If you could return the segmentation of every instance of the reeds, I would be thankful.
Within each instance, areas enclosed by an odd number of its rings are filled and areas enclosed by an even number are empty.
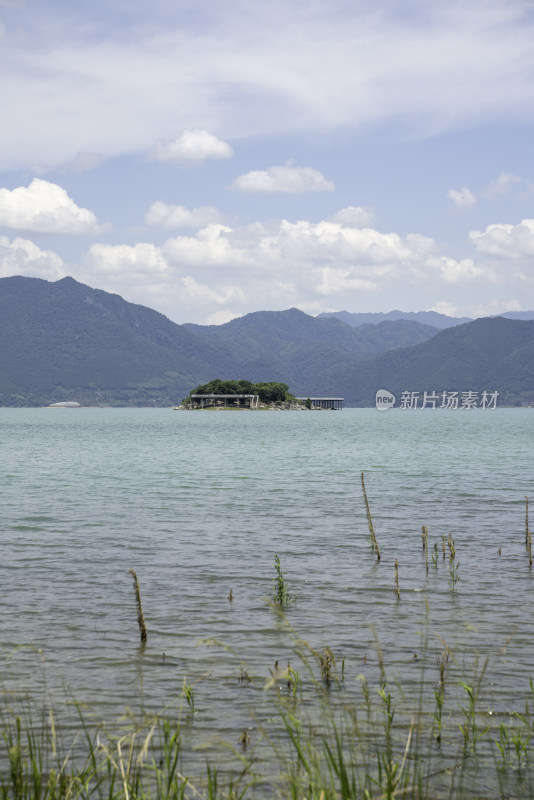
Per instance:
[[[395,573],[395,594],[398,599],[400,599],[399,575],[399,562],[397,558],[394,565]]]
[[[129,569],[129,573],[132,575],[134,583],[134,590],[136,598],[137,610],[138,613],[137,618],[140,631],[140,637],[143,644],[147,642],[147,632],[144,617],[141,599],[139,583],[136,573],[133,569]]]
[[[371,514],[364,481],[364,473],[362,470],[361,475],[361,481],[362,491],[365,503],[368,526],[372,545],[376,556],[379,562],[381,558],[381,554],[380,550],[375,533],[374,528],[373,522]]]
[[[262,697],[249,722],[241,717],[227,731],[222,750],[209,745],[209,761],[188,759],[194,728],[195,705],[191,688],[185,680],[176,707],[125,722],[109,720],[105,725],[92,723],[77,704],[78,724],[62,727],[59,713],[14,707],[13,700],[4,695],[0,710],[3,748],[0,793],[2,800],[245,800],[322,800],[395,800],[400,797],[421,800],[462,800],[473,797],[495,800],[510,797],[533,798],[534,720],[532,679],[521,695],[526,704],[524,713],[491,716],[486,712],[493,693],[487,674],[487,661],[479,668],[477,661],[464,672],[446,645],[438,656],[439,683],[421,674],[420,692],[411,692],[389,678],[377,640],[377,654],[380,668],[376,685],[363,676],[343,684],[336,673],[333,653],[328,647],[317,653],[299,638],[293,648],[300,667],[268,678]],[[422,662],[434,655],[423,646],[419,656]],[[287,675],[289,692],[281,691],[280,683]],[[262,707],[262,722],[258,725],[256,710]]]

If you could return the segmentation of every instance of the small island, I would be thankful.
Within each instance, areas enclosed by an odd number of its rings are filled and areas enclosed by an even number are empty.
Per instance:
[[[287,384],[275,381],[254,383],[248,380],[225,380],[215,379],[206,384],[197,386],[182,402],[181,406],[175,406],[174,410],[225,409],[242,409],[255,410],[259,409],[292,410],[342,410],[343,398],[323,397],[297,397],[290,392]]]
[[[197,386],[188,397],[184,398],[179,408],[190,410],[214,408],[223,409],[287,409],[304,410],[313,408],[310,399],[298,399],[290,392],[287,384],[279,382],[262,382],[256,383],[246,380],[225,380],[215,379],[206,384]]]

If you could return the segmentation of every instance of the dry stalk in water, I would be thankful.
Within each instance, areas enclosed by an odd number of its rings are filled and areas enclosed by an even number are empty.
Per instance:
[[[147,634],[143,611],[141,600],[139,584],[138,579],[136,573],[133,569],[129,569],[129,573],[132,575],[134,582],[134,589],[136,596],[137,607],[138,613],[138,622],[140,631],[141,641],[142,643],[146,643],[147,639]]]
[[[528,507],[528,496],[525,496],[525,545],[528,546],[529,528]]]
[[[422,536],[423,550],[425,554],[426,558],[426,572],[428,575],[429,569],[429,557],[428,542],[429,530],[427,525],[422,525]]]
[[[333,654],[329,647],[325,647],[321,656],[320,659],[322,678],[327,686],[330,686],[332,678],[332,673],[335,662]]]
[[[527,551],[529,558],[529,566],[532,566],[533,561],[532,558],[532,539],[531,532],[527,530]]]
[[[400,599],[399,577],[399,565],[398,558],[395,562],[395,593],[396,597]]]
[[[444,533],[442,536],[442,544],[443,560],[447,559],[446,558],[446,539]]]
[[[444,684],[445,670],[447,664],[448,664],[450,652],[449,647],[445,645],[440,658],[439,663],[440,680],[440,684],[443,688]]]
[[[422,525],[422,545],[423,551],[428,550],[428,540],[429,530],[427,525]]]
[[[378,561],[381,559],[381,555],[374,529],[374,527],[367,496],[366,491],[364,479],[364,473],[362,470],[361,475],[361,479],[362,491],[365,503],[369,531],[372,544]]]

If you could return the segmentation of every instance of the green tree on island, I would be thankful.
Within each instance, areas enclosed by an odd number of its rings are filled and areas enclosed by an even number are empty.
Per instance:
[[[260,382],[255,384],[247,380],[225,380],[215,379],[206,384],[198,386],[191,394],[258,394],[260,402],[265,403],[282,403],[296,400],[289,390],[288,384],[277,382]]]

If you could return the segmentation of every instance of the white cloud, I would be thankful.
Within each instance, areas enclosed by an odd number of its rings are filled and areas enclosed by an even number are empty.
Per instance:
[[[257,170],[246,173],[236,178],[230,188],[245,192],[273,193],[277,192],[286,193],[298,193],[332,191],[335,187],[333,182],[327,180],[323,174],[314,168],[308,167],[273,166],[265,170]]]
[[[442,254],[434,240],[419,234],[401,234],[353,226],[354,215],[347,214],[347,224],[330,220],[292,222],[282,219],[236,227],[210,224],[191,234],[170,237],[159,246],[145,241],[132,245],[94,244],[89,251],[82,280],[92,274],[94,284],[125,295],[130,300],[154,305],[178,321],[197,319],[218,323],[259,308],[285,308],[296,305],[311,312],[320,311],[342,299],[344,307],[359,304],[363,296],[381,297],[385,291],[391,293],[390,308],[395,304],[401,291],[407,287],[412,296],[419,292],[431,293],[471,286],[480,298],[480,290],[500,279],[494,269],[470,259],[455,259]]]
[[[214,206],[208,205],[190,209],[182,205],[168,205],[158,200],[150,206],[145,216],[145,223],[148,225],[169,228],[201,228],[211,224],[217,224],[221,222],[222,216]]]
[[[138,243],[132,246],[128,245],[112,245],[98,243],[91,245],[88,254],[89,261],[95,273],[108,276],[125,275],[131,278],[145,278],[164,277],[169,271],[168,265],[161,251],[156,245],[149,243]]]
[[[67,267],[56,253],[39,249],[31,240],[0,238],[0,274],[27,274],[54,279],[69,273],[80,280],[123,295],[126,299],[158,308],[179,322],[194,320],[219,324],[233,317],[260,308],[285,308],[296,305],[313,314],[338,304],[348,308],[361,308],[362,299],[371,295],[385,308],[395,307],[406,289],[411,298],[421,297],[417,305],[452,313],[451,305],[469,312],[469,294],[472,307],[492,304],[495,295],[488,288],[499,284],[501,296],[513,297],[525,283],[529,267],[510,269],[509,253],[518,251],[517,237],[522,245],[521,257],[527,261],[534,248],[534,221],[523,221],[520,226],[492,225],[484,233],[473,232],[472,239],[484,256],[493,253],[499,257],[483,260],[448,257],[433,239],[417,234],[406,235],[353,226],[359,214],[343,212],[320,222],[279,220],[233,227],[212,223],[187,235],[172,236],[159,245],[147,241],[130,244],[94,243],[82,264]],[[502,299],[496,313],[508,303]]]
[[[476,318],[499,315],[511,311],[519,311],[524,310],[519,301],[512,299],[507,301],[496,299],[487,303],[474,306],[469,315]]]
[[[379,288],[379,284],[377,281],[367,280],[358,277],[358,269],[338,269],[331,267],[324,267],[313,270],[317,280],[316,287],[316,291],[320,294],[326,296],[346,295],[351,293],[358,294],[371,292]]]
[[[517,225],[507,224],[491,224],[483,231],[472,231],[469,235],[478,252],[487,256],[498,258],[503,258],[515,261],[525,259],[531,259],[534,255],[534,219],[525,219]]]
[[[445,301],[436,302],[430,310],[447,316],[454,317],[460,316],[458,309],[458,307],[449,302]]]
[[[10,240],[5,236],[0,236],[0,277],[7,277],[15,275],[22,275],[52,280],[59,279],[66,276],[66,268],[61,258],[53,251],[40,249],[34,242],[20,238]]]
[[[185,276],[180,279],[184,295],[197,306],[203,307],[212,305],[219,306],[234,302],[243,302],[245,299],[245,295],[241,288],[235,285],[223,284],[218,284],[211,286],[198,282],[191,276]]]
[[[374,213],[370,208],[352,206],[348,206],[330,217],[329,216],[329,221],[350,227],[368,227],[373,224],[375,217]]]
[[[229,309],[227,310],[223,310],[217,311],[207,316],[205,322],[206,325],[221,325],[226,323],[240,316],[231,310]]]
[[[448,197],[453,200],[457,207],[462,208],[470,207],[476,204],[476,198],[466,186],[458,190],[452,189],[448,190]]]
[[[459,260],[460,261],[442,255],[441,257],[429,260],[429,266],[431,266],[439,271],[444,282],[452,284],[459,283],[464,283],[478,279],[483,279],[494,283],[497,279],[496,273],[486,267],[478,265],[470,258]]]
[[[41,233],[72,234],[92,234],[101,230],[95,215],[89,210],[78,207],[63,188],[58,185],[35,177],[28,187],[20,187],[10,190],[4,188],[0,189],[0,225],[12,229],[18,229]]]
[[[226,226],[213,224],[202,229],[193,236],[181,236],[167,240],[162,247],[162,251],[170,263],[200,268],[221,267],[235,267],[252,263],[246,252],[240,248],[239,244],[232,235],[234,233],[232,229]]]
[[[153,160],[166,162],[198,164],[208,159],[227,159],[233,156],[233,150],[229,144],[219,139],[212,134],[205,130],[196,129],[184,131],[179,138],[169,141],[157,141],[149,153]]]
[[[102,155],[95,153],[82,152],[77,154],[74,158],[62,167],[60,171],[67,172],[83,172],[90,171],[101,165],[104,161],[104,157]]]
[[[176,130],[215,130],[224,138],[352,128],[369,130],[369,126],[386,124],[419,137],[501,120],[527,122],[534,118],[533,44],[534,20],[525,0],[474,0],[470,3],[413,3],[409,13],[400,15],[398,2],[383,6],[334,0],[257,3],[246,5],[222,1],[218,4],[189,4],[185,15],[182,4],[157,3],[144,7],[134,4],[114,24],[104,3],[95,2],[94,24],[88,24],[74,3],[66,15],[59,4],[32,3],[32,13],[13,14],[0,58],[2,108],[9,109],[9,124],[3,128],[0,169],[27,168],[35,164],[64,164],[80,152],[102,153],[105,157],[146,151],[155,140],[172,141]],[[109,20],[103,36],[95,35],[104,20]]]
[[[512,186],[522,182],[519,177],[511,173],[502,172],[496,179],[492,181],[486,194],[490,199],[494,199],[500,196],[506,195],[510,190]]]

